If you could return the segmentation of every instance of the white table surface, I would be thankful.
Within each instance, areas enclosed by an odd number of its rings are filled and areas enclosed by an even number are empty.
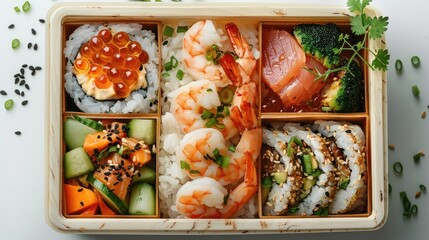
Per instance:
[[[45,26],[37,20],[45,17],[48,9],[58,1],[44,0],[31,0],[32,6],[30,13],[15,13],[13,6],[21,6],[24,0],[0,0],[0,31],[0,90],[7,90],[8,96],[0,96],[0,164],[4,170],[1,174],[2,192],[0,199],[0,225],[1,239],[119,239],[141,239],[143,236],[102,236],[61,234],[49,228],[44,219],[44,143],[43,139],[44,125],[44,92]],[[388,127],[389,143],[395,144],[397,150],[389,152],[389,170],[395,161],[401,161],[405,167],[402,177],[391,174],[390,179],[393,189],[389,202],[389,215],[386,225],[380,230],[371,232],[307,234],[270,235],[269,239],[349,239],[387,239],[391,240],[408,239],[429,239],[429,220],[429,194],[424,194],[418,199],[414,199],[414,194],[418,189],[418,185],[423,183],[429,187],[428,157],[424,157],[418,165],[413,162],[412,155],[420,150],[428,151],[428,119],[422,119],[420,115],[422,111],[428,110],[429,72],[428,66],[429,54],[428,40],[429,30],[428,24],[429,18],[427,11],[429,5],[427,1],[411,0],[374,0],[373,5],[389,17],[389,29],[386,35],[392,63],[399,57],[405,66],[402,75],[397,75],[391,63],[388,73]],[[39,65],[44,68],[33,77],[26,73],[27,81],[31,88],[23,98],[16,95],[13,75],[18,72],[24,63],[35,66]],[[410,199],[419,206],[419,212],[417,216],[407,219],[402,217],[403,208],[399,198],[399,192],[406,190]],[[274,1],[270,2],[337,4],[345,6],[347,0],[294,0]],[[254,235],[223,236],[222,239],[258,239],[268,236]],[[6,111],[2,105],[7,98],[13,98],[16,105],[12,111]],[[421,66],[417,69],[411,66],[410,59],[414,54],[420,56]],[[420,100],[415,99],[411,93],[411,85],[419,85],[421,92]],[[20,49],[12,50],[11,45],[12,38],[18,38],[22,41]],[[27,50],[27,42],[38,43],[39,51]],[[161,239],[178,239],[184,236],[160,236]],[[28,106],[20,106],[23,99],[29,100]],[[185,236],[191,239],[200,239],[202,236]],[[13,133],[18,130],[22,132],[22,136],[17,136]],[[32,27],[38,32],[34,37],[31,32]],[[207,239],[221,239],[215,236],[207,236]],[[13,23],[16,27],[11,30],[7,27]],[[240,1],[244,4],[250,1]]]

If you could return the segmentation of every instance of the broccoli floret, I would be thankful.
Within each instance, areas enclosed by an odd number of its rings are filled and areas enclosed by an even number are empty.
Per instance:
[[[328,68],[332,68],[339,64],[339,54],[334,53],[334,48],[339,48],[340,46],[339,37],[341,33],[339,28],[336,24],[329,23],[325,25],[313,24],[302,24],[295,26],[293,33],[306,54],[314,57],[326,67]]]
[[[337,112],[356,112],[363,111],[364,101],[364,84],[363,75],[361,70],[357,62],[352,61],[350,65],[348,70],[344,70],[339,72],[337,76],[331,84],[324,90],[323,95],[322,105],[325,107],[329,107],[332,111]],[[348,61],[344,61],[342,65],[346,65]]]

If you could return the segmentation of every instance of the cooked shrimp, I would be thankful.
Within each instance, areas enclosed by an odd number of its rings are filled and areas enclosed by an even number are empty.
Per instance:
[[[167,95],[171,100],[171,106],[170,110],[178,122],[183,133],[187,133],[197,129],[204,128],[208,120],[200,118],[205,110],[215,112],[217,108],[221,103],[217,92],[215,83],[208,80],[198,80],[200,81],[195,81],[183,86]],[[238,130],[235,125],[230,116],[225,116],[218,120],[222,127],[221,132],[226,139],[230,139],[238,134]]]
[[[246,169],[246,164],[247,154],[250,154],[255,161],[259,154],[261,146],[261,128],[257,128],[245,131],[236,147],[235,152],[229,151],[222,133],[215,129],[207,128],[203,128],[191,132],[185,135],[180,144],[176,157],[177,161],[180,161],[181,166],[187,166],[183,168],[192,179],[203,177],[209,177],[214,179],[224,186],[235,182],[242,178]],[[219,158],[224,161],[219,163]]]
[[[255,166],[251,153],[245,153],[246,158],[245,165],[246,170],[244,180],[228,194],[228,190],[224,188],[221,184],[212,178],[204,177],[188,182],[181,187],[177,193],[176,206],[178,212],[187,217],[192,218],[230,218],[254,196],[257,190],[257,178]]]
[[[184,65],[187,71],[195,80],[208,79],[214,82],[217,86],[222,87],[229,85],[230,81],[220,66],[215,64],[211,61],[207,60],[206,53],[213,45],[222,46],[221,41],[222,43],[221,33],[219,33],[211,20],[203,20],[205,21],[200,21],[191,26],[184,35],[182,49]]]
[[[219,61],[222,67],[235,86],[237,86],[234,96],[230,112],[232,113],[230,115],[240,132],[242,132],[246,129],[251,129],[256,127],[258,123],[257,114],[256,115],[257,109],[257,86],[255,82],[251,80],[249,76],[241,66],[235,62],[234,58],[229,54],[225,54]]]

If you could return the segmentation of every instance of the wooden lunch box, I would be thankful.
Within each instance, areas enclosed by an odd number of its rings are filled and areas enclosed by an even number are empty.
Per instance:
[[[70,34],[79,26],[85,23],[96,23],[113,22],[130,23],[134,22],[142,24],[157,35],[159,57],[161,52],[163,26],[178,19],[192,21],[207,19],[226,21],[249,22],[259,27],[259,49],[261,49],[261,35],[263,27],[274,26],[288,30],[298,23],[334,23],[345,29],[349,26],[348,9],[337,6],[328,6],[273,4],[207,4],[119,3],[61,3],[51,8],[47,16],[46,57],[47,74],[45,84],[46,93],[45,106],[45,164],[46,180],[45,213],[47,223],[53,228],[62,232],[81,233],[144,234],[159,234],[202,233],[206,234],[251,233],[312,232],[369,230],[379,229],[385,223],[387,216],[387,114],[386,73],[364,69],[365,85],[365,105],[363,112],[343,114],[339,113],[297,113],[293,112],[275,113],[258,112],[262,125],[275,120],[304,123],[313,122],[317,120],[334,120],[351,122],[360,125],[366,135],[366,156],[368,171],[367,194],[367,207],[363,213],[355,214],[330,215],[326,217],[263,216],[261,203],[261,186],[258,192],[258,215],[251,219],[176,219],[162,218],[158,204],[159,190],[156,186],[156,214],[152,216],[117,216],[108,218],[100,216],[80,218],[65,213],[63,191],[64,176],[62,159],[65,152],[63,140],[63,123],[66,118],[74,114],[97,120],[106,119],[117,119],[125,122],[135,118],[156,120],[157,131],[156,145],[160,146],[161,122],[162,109],[160,103],[156,112],[145,114],[140,113],[124,114],[94,114],[81,112],[68,98],[64,88],[65,59],[63,52],[65,42]],[[384,48],[384,41],[367,40],[368,49]],[[370,16],[378,15],[377,10],[371,9],[366,13]],[[261,61],[258,61],[259,84],[261,82]],[[159,161],[157,148],[155,162],[158,170]],[[158,101],[161,102],[161,88],[158,88]],[[368,60],[372,62],[372,56],[365,54]],[[161,82],[161,67],[159,67],[159,78]],[[258,168],[258,178],[260,183],[260,172]]]

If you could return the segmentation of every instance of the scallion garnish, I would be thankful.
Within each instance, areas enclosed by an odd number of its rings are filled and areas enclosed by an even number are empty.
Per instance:
[[[420,152],[416,153],[413,157],[414,161],[418,161],[422,158],[421,157],[425,155],[423,152]]]
[[[19,39],[13,39],[12,42],[12,47],[13,49],[17,49],[20,45],[20,43]]]
[[[234,93],[233,90],[228,87],[224,87],[219,93],[220,100],[222,104],[228,105],[232,103],[234,97]]]
[[[419,89],[417,85],[413,85],[415,86],[412,86],[412,92],[415,97],[418,97],[420,93]]]
[[[420,60],[418,56],[414,56],[411,58],[411,62],[414,67],[418,67],[420,64]]]
[[[209,89],[208,87],[207,92],[213,92],[213,91],[210,87]]]
[[[396,174],[402,174],[403,170],[403,167],[401,163],[399,162],[395,162],[393,166],[393,169]]]
[[[189,173],[192,174],[200,174],[200,171],[196,170],[190,170]]]
[[[402,68],[403,64],[402,66],[402,61],[398,59],[397,59],[395,63],[395,68],[398,73],[402,72]]]
[[[174,29],[173,28],[169,26],[165,26],[163,33],[163,35],[164,35],[168,37],[172,37],[174,32]]]
[[[343,179],[345,180],[340,180],[339,187],[339,189],[346,190],[348,185],[349,185],[350,181],[350,179]]]
[[[213,113],[205,109],[202,114],[201,117],[202,120],[205,120],[213,117],[214,115]]]
[[[29,12],[31,7],[30,3],[28,2],[30,1],[26,1],[22,6],[22,10],[25,12]]]
[[[167,72],[168,71],[172,70],[173,66],[172,62],[170,61],[166,63],[165,62],[164,68]]]
[[[210,118],[206,123],[205,126],[209,128],[213,126],[218,123],[218,120],[214,118]]]
[[[426,192],[427,189],[425,185],[421,184],[420,183],[419,187],[422,192]]]
[[[163,78],[169,77],[171,75],[167,72],[163,72],[162,75]]]
[[[295,213],[299,211],[299,208],[297,207],[290,207],[288,210],[289,213]]]
[[[230,164],[230,157],[228,156],[223,156],[223,159],[221,167],[224,168],[228,168]]]
[[[211,48],[215,51],[218,52],[219,51],[219,47],[215,44],[213,44]]]
[[[225,117],[229,116],[230,115],[230,111],[228,107],[226,106],[224,106],[223,113]]]
[[[14,7],[15,12],[19,13],[21,11],[19,7],[17,6]]]
[[[324,107],[321,107],[322,112],[332,112],[332,108],[327,106],[322,106]]]
[[[212,61],[215,57],[216,56],[216,52],[213,50],[209,49],[208,51],[207,49],[205,56],[206,56],[206,60],[208,61]]]
[[[7,99],[9,100],[5,101],[4,106],[6,110],[10,110],[12,109],[14,105],[14,101],[11,99]]]
[[[180,69],[178,69],[176,75],[177,79],[182,80],[183,80],[184,74],[184,72]]]
[[[182,161],[181,159],[180,164],[181,169],[190,170],[190,165],[186,162],[183,160]]]
[[[228,148],[229,151],[234,153],[236,150],[236,146],[232,145],[231,144]]]
[[[178,66],[178,60],[173,56],[170,57],[170,62],[172,63],[172,67],[175,68]]]
[[[410,212],[414,215],[416,215],[418,212],[418,208],[416,204],[415,204],[411,206]]]
[[[188,30],[188,26],[178,26],[177,29],[177,33],[187,32],[186,31]]]

